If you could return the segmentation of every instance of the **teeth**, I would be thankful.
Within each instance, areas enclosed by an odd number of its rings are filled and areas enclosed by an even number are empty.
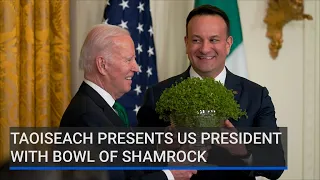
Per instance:
[[[208,57],[200,57],[200,59],[211,59],[215,56],[210,56]]]
[[[126,80],[131,80],[133,78],[131,77],[126,77]]]

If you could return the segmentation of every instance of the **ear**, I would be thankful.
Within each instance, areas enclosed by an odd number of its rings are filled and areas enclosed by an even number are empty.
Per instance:
[[[95,60],[97,69],[100,74],[105,75],[106,73],[107,65],[105,59],[101,56],[97,56]]]
[[[230,35],[227,39],[226,47],[227,53],[228,55],[230,52],[230,50],[233,43],[233,37],[231,36]]]
[[[188,43],[188,39],[186,35],[184,38],[185,43],[185,47],[186,55],[188,53],[187,50]]]

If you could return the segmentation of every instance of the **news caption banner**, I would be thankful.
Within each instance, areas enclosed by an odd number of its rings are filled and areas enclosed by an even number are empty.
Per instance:
[[[118,128],[112,127],[86,128],[28,128],[12,127],[10,130],[10,155],[11,159],[10,170],[156,170],[169,169],[226,170],[286,170],[288,166],[278,162],[278,157],[284,156],[287,163],[287,128],[283,127],[278,129],[258,128],[227,129],[215,128],[199,128],[195,129],[185,128],[160,128],[156,127],[150,128]],[[239,151],[244,145],[250,154],[250,163],[232,153]]]

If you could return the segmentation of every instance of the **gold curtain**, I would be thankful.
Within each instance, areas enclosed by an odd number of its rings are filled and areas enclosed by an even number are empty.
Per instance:
[[[70,57],[69,34],[70,30],[69,25],[69,0],[0,0],[0,161],[8,158],[9,152],[9,127],[53,127],[58,126],[62,115],[69,102],[71,97],[70,86]]]

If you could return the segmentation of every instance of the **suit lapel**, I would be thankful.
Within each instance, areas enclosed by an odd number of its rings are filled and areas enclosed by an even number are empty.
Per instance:
[[[80,87],[79,90],[81,92],[88,95],[103,111],[106,117],[114,126],[118,126],[120,127],[124,126],[124,124],[120,118],[113,110],[106,101],[102,98],[100,94],[99,94],[92,88],[84,82],[83,82]]]
[[[181,74],[180,76],[183,80],[188,78],[189,76],[190,78],[190,70],[191,66],[189,66],[186,71]]]
[[[238,102],[239,102],[241,93],[242,93],[241,79],[237,76],[232,73],[227,69],[226,68],[227,72],[225,83],[225,87],[230,90],[234,90],[232,91],[236,93],[234,96],[234,99]]]
[[[186,71],[179,75],[177,77],[175,81],[177,83],[179,83],[186,79],[190,77],[190,73],[189,73],[191,66],[189,66]]]

